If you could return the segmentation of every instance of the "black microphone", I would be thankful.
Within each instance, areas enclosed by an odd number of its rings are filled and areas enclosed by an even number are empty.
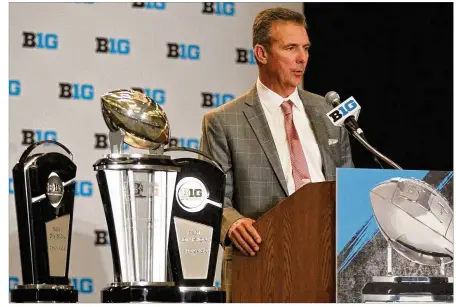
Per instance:
[[[364,133],[362,129],[359,126],[354,116],[352,115],[351,115],[344,120],[344,125],[351,133],[355,132],[359,135],[364,139],[365,139]],[[329,91],[325,96],[326,102],[330,105],[335,108],[337,108],[341,103],[340,97],[337,92],[333,91]]]

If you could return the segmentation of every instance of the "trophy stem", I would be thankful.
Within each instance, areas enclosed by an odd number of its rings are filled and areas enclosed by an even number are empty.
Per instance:
[[[445,276],[445,264],[443,258],[441,258],[440,261],[441,261],[440,264],[440,274],[443,276]]]
[[[392,268],[392,247],[389,241],[388,240],[387,255],[387,274],[388,276],[392,276],[393,275]]]
[[[134,275],[133,280],[137,281],[140,277],[139,270],[139,259],[138,254],[139,248],[138,244],[137,221],[136,207],[135,190],[133,172],[132,170],[128,170],[128,182],[130,191],[130,195],[134,195],[130,199],[131,227],[133,240],[132,241],[133,247],[132,245],[132,250],[134,254],[133,273]]]
[[[154,227],[153,229],[154,213],[154,196],[155,192],[154,179],[154,174],[149,172],[148,176],[148,180],[151,191],[148,193],[152,193],[148,199],[147,218],[148,222],[147,229],[147,240],[146,244],[147,248],[147,257],[145,260],[147,263],[147,268],[146,273],[147,275],[146,280],[152,280],[153,276],[152,275],[153,267],[152,269],[153,253],[153,235]]]

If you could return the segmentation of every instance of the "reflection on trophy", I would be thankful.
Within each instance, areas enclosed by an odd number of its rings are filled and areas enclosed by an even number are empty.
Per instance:
[[[52,141],[43,141],[31,145],[26,149],[13,169],[13,176],[21,262],[23,285],[19,285],[11,291],[11,302],[19,303],[36,302],[74,303],[78,302],[78,293],[70,284],[68,277],[72,231],[74,196],[74,183],[77,167],[73,162],[71,152],[60,143]],[[58,151],[51,151],[49,145],[58,146]],[[33,152],[38,146],[43,152]]]
[[[372,282],[366,284],[362,291],[363,302],[453,302],[453,278],[443,276],[445,272],[445,266],[453,261],[453,211],[448,202],[435,188],[422,181],[411,179],[394,178],[378,185],[371,190],[370,195],[371,203],[378,226],[383,235],[388,242],[387,276],[374,276]],[[442,276],[395,276],[392,271],[392,247],[404,257],[418,264],[433,266],[440,266],[440,272]]]
[[[166,115],[158,104],[142,93],[130,90],[118,90],[104,94],[101,99],[102,115],[109,129],[109,137],[111,152],[94,164],[107,222],[110,239],[115,281],[102,290],[102,302],[224,302],[224,292],[212,287],[215,271],[222,212],[222,201],[224,193],[225,175],[215,162],[197,159],[182,158],[174,160],[164,153],[169,140],[169,125]],[[124,142],[138,149],[148,149],[147,154],[124,153]],[[195,151],[188,149],[181,149],[187,151]]]

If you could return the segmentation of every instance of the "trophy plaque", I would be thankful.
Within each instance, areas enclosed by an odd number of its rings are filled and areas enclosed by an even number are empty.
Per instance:
[[[101,96],[101,107],[104,120],[109,130],[110,153],[94,163],[98,183],[104,208],[111,244],[114,274],[115,281],[102,290],[101,297],[102,302],[186,302],[188,298],[179,286],[180,280],[173,280],[172,264],[177,262],[172,258],[179,254],[168,252],[168,244],[170,237],[170,229],[174,227],[175,219],[171,219],[172,214],[177,218],[182,218],[173,208],[177,180],[182,177],[183,161],[175,161],[165,154],[165,146],[169,141],[169,124],[165,112],[149,97],[133,90],[116,90]],[[124,152],[124,142],[137,149],[144,149],[149,151],[143,154]],[[214,194],[220,195],[219,187],[213,187]],[[204,260],[202,264],[206,270],[210,267]],[[213,225],[205,218],[202,223]],[[205,170],[211,171],[210,166],[206,166]],[[213,216],[214,220],[218,220],[219,216]],[[212,236],[207,235],[208,240],[212,240]],[[210,279],[206,273],[204,280]]]
[[[370,199],[376,221],[381,232],[388,243],[387,252],[387,276],[374,276],[372,282],[366,284],[362,290],[362,302],[453,302],[453,278],[444,276],[445,266],[453,261],[453,211],[448,202],[439,191],[423,181],[413,179],[393,178],[378,185],[371,190]],[[393,274],[392,265],[392,249],[394,249],[401,255],[409,260],[419,264],[440,267],[441,276],[397,276]]]
[[[19,303],[36,302],[72,303],[78,302],[78,292],[70,284],[68,277],[72,231],[74,199],[74,182],[77,168],[73,161],[72,153],[63,145],[54,141],[42,141],[31,145],[26,149],[13,169],[13,178],[21,264],[23,283],[11,291],[11,302]],[[59,147],[56,151],[48,150],[53,146]],[[39,153],[37,148],[42,149]]]

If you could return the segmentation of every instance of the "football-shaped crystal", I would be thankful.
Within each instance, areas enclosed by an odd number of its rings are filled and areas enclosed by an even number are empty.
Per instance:
[[[437,265],[452,262],[453,254],[453,211],[448,202],[437,190],[430,185],[420,180],[403,178],[393,178],[378,185],[371,190],[370,199],[376,221],[384,237],[391,242],[393,248],[409,260],[426,265]]]
[[[104,94],[101,98],[101,104],[103,117],[109,129],[114,132],[122,129],[125,133],[124,142],[133,147],[143,149],[157,149],[161,144],[166,145],[169,140],[169,125],[167,117],[162,108],[149,97],[140,92],[132,90],[115,90]]]

